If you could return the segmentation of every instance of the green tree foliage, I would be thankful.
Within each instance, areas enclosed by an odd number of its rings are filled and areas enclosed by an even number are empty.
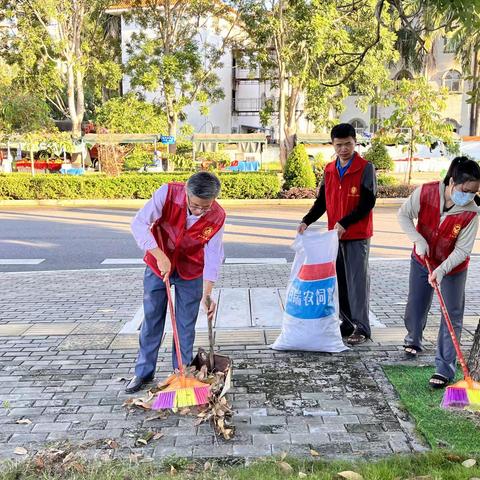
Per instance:
[[[294,147],[287,160],[284,173],[284,178],[285,182],[284,186],[287,190],[294,187],[309,188],[313,188],[316,184],[316,179],[304,145],[301,144]]]
[[[451,125],[442,118],[442,113],[446,107],[446,100],[448,93],[445,89],[435,88],[423,77],[412,80],[402,80],[391,82],[390,87],[384,91],[379,99],[379,104],[393,109],[392,114],[382,122],[382,127],[379,133],[379,140],[387,138],[393,139],[397,144],[407,144],[408,158],[409,164],[407,180],[410,184],[412,173],[413,157],[418,144],[432,144],[437,141],[445,143],[448,148],[454,148],[455,144]]]
[[[157,134],[166,134],[168,129],[166,116],[163,110],[160,106],[139,99],[133,94],[128,94],[123,97],[110,99],[97,109],[96,120],[97,125],[106,129],[111,133],[134,133]]]
[[[265,124],[273,112],[278,111],[278,120],[281,160],[283,167],[289,151],[293,148],[298,119],[302,112],[319,127],[328,125],[343,108],[343,101],[349,93],[349,89],[354,82],[359,94],[371,98],[375,93],[375,87],[388,78],[388,63],[397,59],[394,44],[396,36],[391,30],[391,18],[385,1],[357,0],[346,2],[335,0],[274,0],[267,2],[260,0],[238,0],[236,4],[241,14],[242,22],[249,36],[249,42],[245,42],[246,54],[253,64],[260,65],[262,75],[278,92],[273,106],[267,102],[261,118]]]
[[[10,65],[17,65],[18,73],[14,83],[17,89],[35,95],[49,103],[56,111],[58,115],[65,115],[72,120],[72,130],[75,137],[80,136],[82,122],[86,109],[86,96],[94,97],[96,93],[95,87],[100,85],[99,89],[116,88],[121,77],[121,72],[118,60],[119,50],[113,48],[107,38],[106,27],[109,18],[105,13],[105,8],[111,3],[105,0],[0,0],[0,19],[5,27],[1,29],[0,40],[2,55]],[[86,90],[87,84],[91,90]]]
[[[222,67],[222,55],[230,40],[236,18],[226,4],[209,0],[186,1],[168,0],[152,0],[148,2],[137,0],[129,18],[141,27],[133,34],[128,49],[130,58],[127,65],[127,70],[131,77],[131,85],[150,92],[158,92],[162,106],[167,115],[168,135],[176,135],[177,123],[185,117],[184,108],[197,101],[202,114],[208,114],[208,105],[225,97],[215,70]],[[147,29],[152,33],[146,34]],[[226,30],[226,34],[221,33]]]
[[[393,170],[394,166],[393,161],[388,152],[386,147],[382,142],[374,141],[371,146],[367,151],[364,157],[368,161],[369,161],[374,165],[377,170],[389,171]]]

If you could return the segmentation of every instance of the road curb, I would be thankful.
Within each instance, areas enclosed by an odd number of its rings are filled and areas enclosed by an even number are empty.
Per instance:
[[[147,199],[49,199],[42,200],[0,200],[0,207],[18,207],[41,206],[66,207],[98,207],[121,208],[141,208],[147,201]],[[265,206],[278,205],[301,206],[311,206],[314,200],[312,199],[220,199],[219,203],[223,206],[227,207],[232,206]],[[376,202],[376,206],[399,206],[406,200],[403,198],[378,198]]]

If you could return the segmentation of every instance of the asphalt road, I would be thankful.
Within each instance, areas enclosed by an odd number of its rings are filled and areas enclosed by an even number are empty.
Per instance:
[[[136,211],[132,209],[33,207],[2,207],[0,211],[0,271],[21,271],[125,267],[126,263],[102,264],[106,259],[137,259],[142,256],[130,233],[130,222]],[[227,222],[225,232],[225,255],[228,261],[249,258],[284,258],[291,262],[293,254],[289,247],[294,238],[296,225],[309,207],[270,205],[266,206],[239,206],[227,208]],[[412,247],[405,235],[401,233],[396,218],[396,207],[376,207],[375,212],[375,234],[372,240],[371,256],[385,258],[407,258]],[[32,262],[44,259],[40,264],[4,264],[21,259]],[[314,228],[324,228],[325,222],[318,222]],[[480,253],[478,244],[474,252]]]

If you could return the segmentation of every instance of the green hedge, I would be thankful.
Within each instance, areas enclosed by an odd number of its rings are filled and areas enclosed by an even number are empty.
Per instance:
[[[148,173],[129,173],[116,177],[108,177],[104,175],[92,175],[78,176],[47,174],[40,174],[33,177],[29,174],[17,173],[0,174],[0,199],[13,199],[17,200],[38,199],[149,199],[155,190],[165,183],[172,181],[186,181],[192,173],[160,173],[156,174]],[[260,172],[256,173],[231,173],[219,174],[222,184],[221,198],[236,199],[251,199],[276,198],[280,191],[280,180],[277,174]]]

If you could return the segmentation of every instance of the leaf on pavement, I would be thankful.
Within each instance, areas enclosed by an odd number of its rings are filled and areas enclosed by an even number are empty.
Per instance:
[[[281,471],[286,474],[290,474],[294,471],[291,465],[288,463],[284,461],[281,461],[277,463]]]
[[[25,455],[29,452],[23,447],[16,447],[13,453],[17,455]]]
[[[350,480],[363,480],[363,476],[353,471],[344,471],[337,473],[337,476],[343,479]]]

